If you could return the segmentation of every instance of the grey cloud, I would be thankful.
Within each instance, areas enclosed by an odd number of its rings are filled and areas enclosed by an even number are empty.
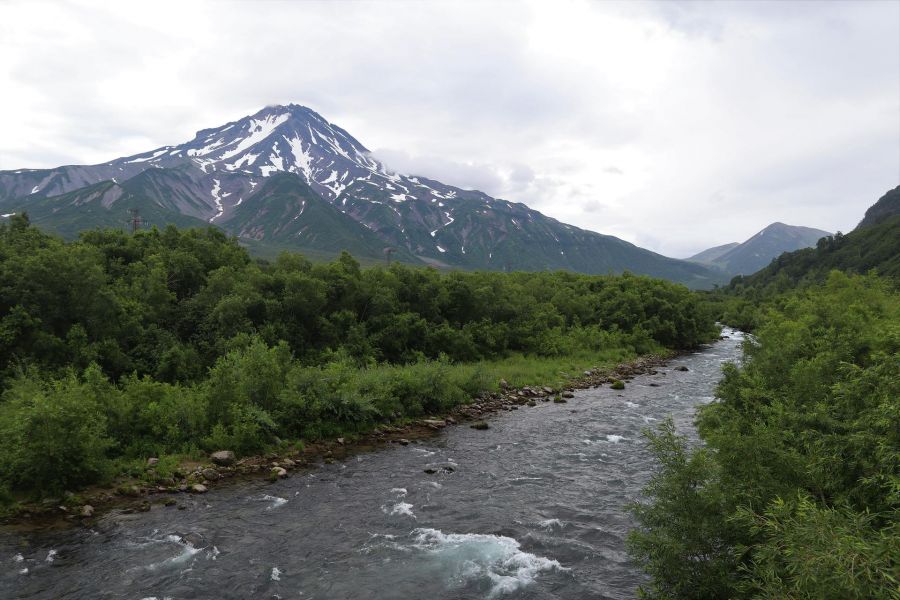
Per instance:
[[[600,201],[596,200],[590,200],[581,204],[582,208],[585,212],[596,213],[603,212],[606,208]]]
[[[458,163],[434,156],[413,156],[402,150],[380,149],[372,152],[373,156],[393,171],[406,174],[422,176],[438,180],[465,189],[474,189],[493,195],[501,195],[503,188],[503,180],[494,168],[487,165]]]
[[[0,23],[17,23],[0,34],[0,83],[8,93],[0,97],[0,169],[101,161],[191,139],[197,130],[233,120],[271,103],[305,103],[350,132],[391,167],[530,205],[557,219],[642,242],[663,253],[687,255],[709,246],[746,237],[775,219],[832,230],[852,228],[867,205],[900,180],[900,4],[888,2],[696,3],[666,1],[653,3],[559,3],[547,17],[541,3],[244,2],[140,3],[0,3]],[[541,39],[545,18],[559,18],[564,30],[583,21],[592,35],[566,34],[560,39]],[[593,44],[606,38],[623,44],[600,53]]]
[[[521,164],[517,164],[513,166],[510,176],[510,181],[515,184],[526,184],[535,180],[535,172],[531,167]]]

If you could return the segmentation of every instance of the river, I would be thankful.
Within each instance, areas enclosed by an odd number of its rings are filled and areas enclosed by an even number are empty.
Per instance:
[[[626,556],[625,537],[633,523],[625,506],[638,498],[654,467],[640,431],[671,415],[681,432],[691,432],[695,405],[711,402],[723,362],[739,360],[741,333],[725,329],[725,339],[698,352],[676,358],[654,375],[638,376],[619,392],[606,387],[580,391],[566,404],[544,403],[491,417],[489,431],[456,426],[431,439],[361,455],[274,483],[260,481],[220,488],[201,496],[179,496],[183,510],[155,506],[149,513],[109,513],[87,528],[31,533],[0,532],[0,598],[35,599],[317,599],[611,599],[632,598],[643,577]]]

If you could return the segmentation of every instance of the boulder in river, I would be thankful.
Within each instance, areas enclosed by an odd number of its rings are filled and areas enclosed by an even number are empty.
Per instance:
[[[233,451],[227,450],[222,450],[211,453],[210,460],[214,463],[221,466],[232,466],[235,462],[235,455]]]
[[[210,481],[214,481],[220,478],[219,472],[212,468],[204,468],[201,473],[204,479]]]
[[[141,488],[136,485],[124,485],[117,488],[118,493],[125,496],[134,497],[138,497],[142,494]]]
[[[194,484],[190,486],[189,491],[193,493],[207,493],[208,489],[205,485],[197,483],[199,484]]]
[[[287,478],[288,474],[287,470],[282,467],[273,467],[271,470],[272,475],[278,478]]]
[[[565,391],[560,395],[564,398],[571,399],[575,397],[574,393],[570,391]]]
[[[451,463],[439,465],[431,465],[424,469],[425,474],[448,473],[453,473],[455,470],[455,465]]]
[[[682,365],[681,366],[677,366],[674,370],[678,371],[685,372],[689,371],[688,367]]]
[[[625,385],[623,381],[619,380],[614,380],[612,383],[611,388],[617,390],[621,390],[625,388]]]
[[[191,546],[195,548],[200,548],[205,547],[206,543],[204,539],[200,534],[193,532],[189,532],[189,533],[182,535],[175,534],[180,538],[181,542],[187,545]]]
[[[485,430],[489,429],[489,425],[487,422],[483,421],[476,421],[469,426],[472,428],[478,430]]]
[[[87,504],[83,506],[82,505],[79,515],[84,518],[88,518],[93,516],[95,510],[93,506]]]

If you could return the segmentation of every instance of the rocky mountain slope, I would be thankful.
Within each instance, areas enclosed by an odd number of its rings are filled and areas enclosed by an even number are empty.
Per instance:
[[[727,244],[704,251],[686,260],[718,268],[729,275],[749,275],[765,267],[774,259],[784,253],[815,246],[819,238],[832,235],[828,232],[806,227],[788,225],[778,222],[768,226],[741,244]]]
[[[898,186],[887,192],[872,206],[867,210],[862,220],[857,227],[857,229],[874,226],[900,214],[900,186]]]
[[[264,244],[328,254],[345,249],[363,257],[382,258],[386,252],[405,262],[469,269],[506,270],[564,269],[589,273],[632,271],[706,288],[723,280],[722,274],[698,264],[665,257],[616,238],[566,225],[518,203],[490,197],[482,192],[462,189],[427,178],[395,173],[373,158],[368,150],[348,133],[304,106],[270,106],[255,114],[217,128],[202,130],[189,142],[89,166],[80,165],[0,172],[0,213],[27,211],[37,224],[69,236],[96,226],[123,226],[130,208],[138,208],[151,224],[216,225],[258,247]]]
[[[686,259],[689,261],[704,264],[713,264],[716,259],[741,244],[734,242],[710,248],[692,256]]]

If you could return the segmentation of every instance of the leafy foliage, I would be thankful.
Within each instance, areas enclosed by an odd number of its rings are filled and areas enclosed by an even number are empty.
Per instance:
[[[654,578],[646,596],[658,598],[760,597],[767,598],[898,598],[900,494],[900,297],[884,279],[832,273],[824,284],[788,294],[764,314],[755,339],[746,344],[744,365],[728,365],[717,393],[720,401],[701,408],[697,422],[706,446],[691,451],[670,425],[650,437],[662,467],[646,490],[649,502],[634,509],[641,526],[631,536],[632,553]]]
[[[398,265],[364,269],[346,252],[332,263],[315,265],[296,254],[283,254],[271,262],[251,260],[247,252],[216,229],[180,231],[174,227],[128,235],[109,230],[84,233],[79,241],[67,243],[35,230],[24,215],[15,215],[0,231],[0,384],[6,391],[0,406],[0,484],[22,492],[74,487],[103,478],[114,461],[229,448],[241,454],[257,453],[277,442],[360,431],[380,422],[439,413],[495,386],[500,368],[525,371],[523,383],[531,376],[557,379],[562,364],[575,373],[604,357],[614,361],[636,353],[695,346],[717,334],[710,313],[694,293],[679,285],[638,276],[590,276],[567,273],[443,273]]]
[[[287,349],[307,364],[319,364],[341,348],[360,364],[375,362],[406,363],[447,354],[454,362],[503,357],[514,351],[558,356],[571,350],[570,336],[623,335],[634,345],[658,344],[675,348],[692,347],[711,336],[711,320],[693,293],[680,286],[637,276],[587,276],[568,273],[449,273],[400,266],[363,270],[347,253],[331,264],[312,265],[297,255],[284,254],[272,263],[255,262],[234,242],[216,229],[181,231],[171,227],[130,236],[112,230],[85,233],[80,241],[67,244],[36,231],[18,214],[10,225],[0,225],[0,334],[5,379],[29,365],[56,372],[71,366],[82,368],[96,361],[113,380],[134,372],[169,382],[198,382],[217,359],[254,334],[272,346],[284,341]]]
[[[4,393],[0,409],[0,469],[5,483],[24,488],[40,488],[52,492],[60,492],[72,486],[79,486],[102,478],[108,471],[106,452],[112,443],[106,434],[104,418],[100,409],[107,386],[95,367],[87,371],[82,382],[71,376],[46,384],[29,378],[18,381]]]

